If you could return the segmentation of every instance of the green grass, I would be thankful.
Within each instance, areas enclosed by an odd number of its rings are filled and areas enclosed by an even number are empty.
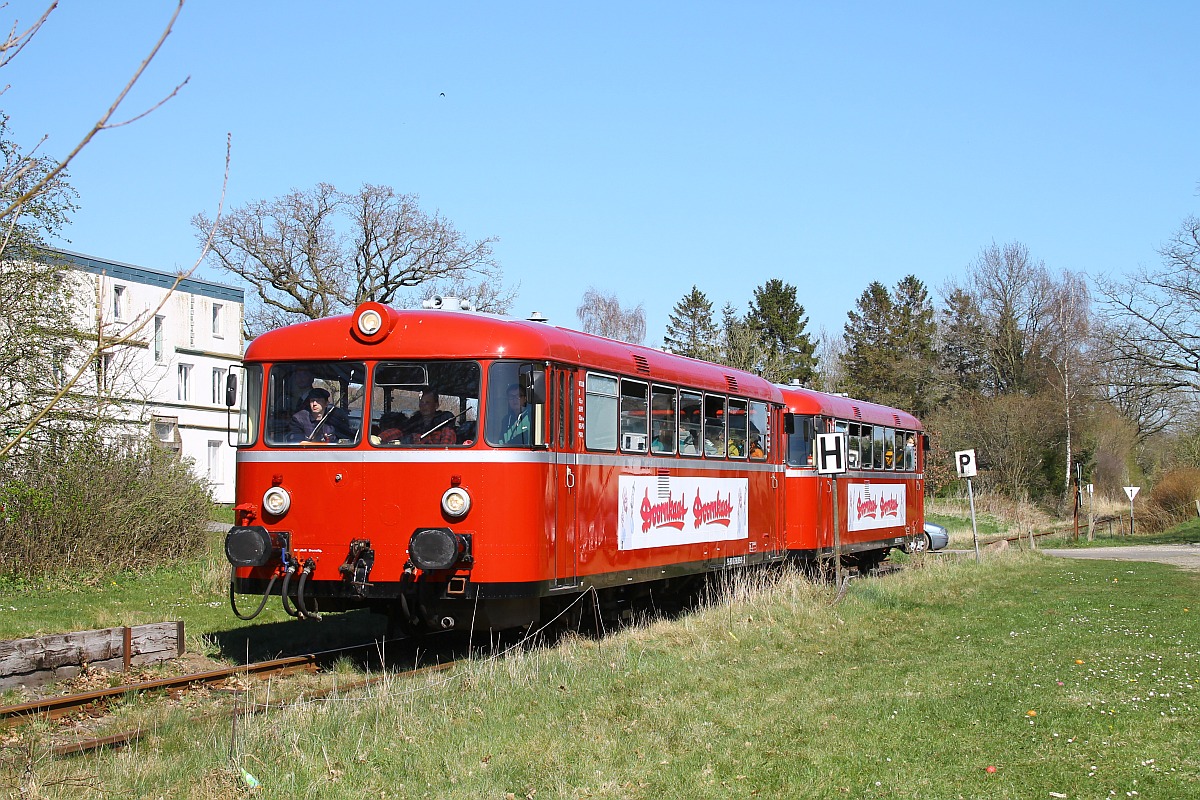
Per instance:
[[[983,561],[925,558],[906,573],[852,583],[842,603],[832,605],[832,591],[790,575],[766,586],[747,586],[680,620],[633,627],[599,641],[573,639],[557,647],[471,663],[448,675],[398,680],[325,702],[305,702],[239,723],[235,742],[229,721],[199,721],[181,711],[155,720],[155,737],[136,748],[58,762],[38,755],[37,741],[3,756],[0,785],[39,797],[232,797],[245,793],[236,776],[244,768],[262,783],[254,797],[650,798],[711,797],[1029,798],[1046,796],[1184,798],[1200,796],[1200,755],[1193,744],[1200,721],[1200,607],[1195,606],[1200,576],[1157,564],[1074,561],[1008,553]]]
[[[333,624],[295,620],[283,613],[278,596],[270,601],[261,616],[248,623],[237,619],[230,610],[228,598],[229,567],[223,552],[224,533],[215,531],[210,534],[210,551],[201,557],[147,571],[118,573],[75,580],[56,578],[36,582],[0,578],[0,640],[176,620],[183,620],[188,651],[238,662],[245,661],[247,653],[254,660],[365,641],[383,634],[383,618],[363,612],[335,615]],[[239,608],[245,613],[254,609],[253,597],[239,595]]]

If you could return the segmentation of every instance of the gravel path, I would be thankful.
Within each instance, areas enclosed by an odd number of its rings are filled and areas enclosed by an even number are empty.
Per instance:
[[[1174,545],[1143,545],[1078,549],[1039,549],[1043,553],[1051,556],[1071,558],[1148,561],[1172,564],[1185,569],[1200,571],[1200,544],[1178,544]]]

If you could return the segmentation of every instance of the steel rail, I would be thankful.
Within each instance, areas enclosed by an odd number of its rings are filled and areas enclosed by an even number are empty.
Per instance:
[[[19,704],[0,707],[0,720],[6,728],[23,723],[27,717],[36,715],[51,719],[61,717],[77,709],[132,693],[139,693],[161,689],[182,688],[198,683],[211,683],[242,675],[283,674],[300,670],[315,670],[318,663],[328,653],[320,653],[284,658],[160,679],[127,684],[109,688],[68,695],[50,697]]]
[[[54,746],[51,752],[57,757],[80,755],[106,747],[117,748],[139,741],[146,731],[140,727],[132,730],[97,738],[81,740]],[[389,677],[396,678],[413,677],[422,673],[443,671],[452,668],[457,662],[440,663],[402,672],[362,679],[315,692],[310,691],[301,696],[308,700],[320,699],[336,693],[351,692],[378,683]],[[265,713],[273,708],[280,709],[287,706],[288,701],[282,701],[277,705],[254,704],[226,709],[219,718],[230,718]],[[198,722],[214,719],[212,715],[201,717],[193,717],[191,721]]]

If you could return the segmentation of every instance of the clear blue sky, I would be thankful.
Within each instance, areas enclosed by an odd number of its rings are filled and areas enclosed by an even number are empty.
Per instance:
[[[145,120],[101,135],[71,168],[81,207],[60,246],[97,256],[165,270],[189,267],[199,250],[188,220],[218,206],[227,131],[233,138],[227,203],[234,206],[327,182],[349,191],[368,181],[419,194],[426,210],[440,210],[470,237],[498,236],[496,251],[508,281],[521,284],[514,315],[539,310],[557,324],[576,326],[575,308],[588,286],[617,294],[624,305],[646,304],[649,345],[661,342],[670,309],[695,283],[715,304],[745,308],[755,287],[774,277],[798,285],[812,333],[840,331],[854,302],[872,279],[890,286],[912,272],[935,292],[992,242],[1022,241],[1052,269],[1116,274],[1159,262],[1156,250],[1187,214],[1200,213],[1200,105],[1198,101],[1200,3],[574,3],[228,2],[192,0],[126,110],[138,112],[190,75],[182,93]],[[173,3],[64,0],[36,41],[0,74],[13,135],[26,146],[47,133],[44,153],[63,155],[111,101],[168,19]],[[0,18],[31,22],[46,3],[14,0]],[[232,277],[206,268],[201,276],[229,283]]]

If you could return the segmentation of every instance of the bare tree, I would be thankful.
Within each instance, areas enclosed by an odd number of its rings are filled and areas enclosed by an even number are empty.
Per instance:
[[[396,193],[391,187],[366,184],[354,193],[344,193],[324,182],[309,190],[295,190],[276,199],[250,202],[214,224],[202,213],[192,219],[199,236],[215,227],[211,259],[222,268],[252,285],[257,299],[245,313],[248,338],[283,324],[341,313],[368,299],[389,304],[412,296],[404,293],[417,286],[448,285],[486,311],[512,302],[491,249],[495,238],[470,241],[440,214],[422,211],[417,195]]]
[[[1048,308],[1050,323],[1046,329],[1045,358],[1051,368],[1047,371],[1047,379],[1061,401],[1065,433],[1065,462],[1064,491],[1070,488],[1073,471],[1075,420],[1087,386],[1091,383],[1094,375],[1092,355],[1087,349],[1089,341],[1092,306],[1089,291],[1084,277],[1065,271],[1060,280],[1054,283]]]
[[[606,294],[590,286],[585,292],[576,312],[584,332],[590,333],[639,345],[644,341],[646,332],[645,310],[642,303],[631,309],[623,308],[615,294]]]
[[[114,122],[114,118],[127,97],[157,54],[171,32],[185,1],[178,0],[175,10],[157,41],[108,108],[66,156],[58,160],[50,169],[43,171],[37,180],[25,181],[21,191],[13,191],[14,182],[25,177],[24,161],[6,168],[5,181],[0,186],[5,198],[0,205],[0,220],[6,219],[34,200],[65,171],[72,160],[101,132],[124,126],[143,118],[175,96],[191,78],[186,79],[152,106],[127,119]],[[46,10],[37,21],[22,31],[16,19],[11,23],[7,37],[0,41],[0,68],[9,64],[39,32],[57,6],[56,0]],[[30,150],[27,159],[34,159],[40,146],[46,140],[44,136],[41,142]]]
[[[1098,290],[1104,298],[1107,317],[1124,335],[1110,342],[1113,351],[1103,360],[1109,367],[1139,373],[1144,389],[1174,394],[1200,392],[1200,282],[1200,218],[1188,217],[1181,225],[1174,236],[1160,251],[1162,265],[1154,269],[1143,268],[1127,280],[1101,279],[1097,281]]]
[[[155,104],[126,119],[115,122],[114,117],[169,35],[184,4],[181,0],[153,47],[100,118],[65,156],[56,158],[37,153],[46,138],[27,151],[7,138],[7,117],[0,118],[0,151],[6,159],[0,177],[0,334],[4,340],[0,386],[9,403],[2,411],[6,439],[0,449],[2,460],[48,416],[72,417],[73,409],[56,409],[89,370],[104,365],[113,348],[133,342],[154,313],[115,330],[98,316],[94,338],[77,330],[71,315],[73,287],[62,265],[47,257],[42,249],[44,235],[58,231],[75,209],[75,194],[67,182],[69,164],[100,132],[124,126],[145,117],[171,98],[187,83],[186,79]],[[9,64],[36,36],[58,6],[54,1],[28,29],[13,20],[0,44],[0,68]],[[99,378],[98,389],[103,391],[106,382]]]

